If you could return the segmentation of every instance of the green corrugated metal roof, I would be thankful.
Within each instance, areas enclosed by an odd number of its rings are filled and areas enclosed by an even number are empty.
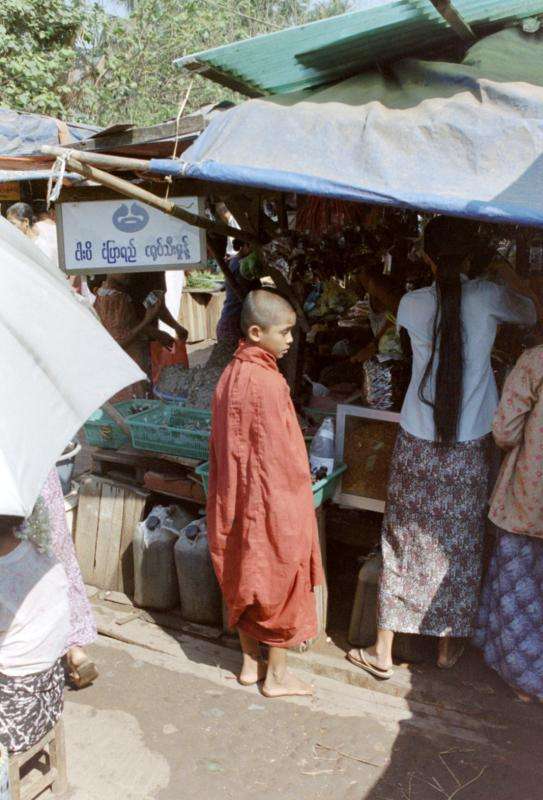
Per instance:
[[[200,72],[213,81],[251,96],[288,93],[332,83],[362,71],[377,62],[384,63],[416,53],[430,52],[458,41],[458,36],[429,0],[384,0],[380,6],[353,12],[223,46],[178,59],[176,63],[191,72]],[[543,0],[453,0],[454,6],[465,22],[475,28],[509,23],[534,15],[543,14]]]

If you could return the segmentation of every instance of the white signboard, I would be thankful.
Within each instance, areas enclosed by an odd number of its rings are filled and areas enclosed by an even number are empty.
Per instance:
[[[60,267],[69,274],[92,274],[202,268],[206,261],[205,232],[139,201],[128,199],[110,201],[68,202],[57,205],[57,231]],[[203,215],[203,199],[185,198],[171,198],[177,205],[190,212]]]

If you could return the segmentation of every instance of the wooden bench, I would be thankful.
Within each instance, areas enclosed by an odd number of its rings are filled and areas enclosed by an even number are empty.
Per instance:
[[[24,753],[13,754],[9,755],[9,775],[11,800],[33,800],[44,791],[50,787],[53,793],[58,794],[64,793],[68,789],[67,776],[64,725],[61,719],[38,743]],[[32,760],[45,755],[45,771],[42,771],[44,766],[42,761],[29,771],[25,771],[25,767],[31,767]],[[34,774],[38,771],[39,775]]]

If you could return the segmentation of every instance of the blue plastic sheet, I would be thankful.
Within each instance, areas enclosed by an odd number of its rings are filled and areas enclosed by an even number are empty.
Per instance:
[[[543,227],[543,39],[510,28],[476,43],[461,64],[403,60],[384,73],[372,71],[319,91],[272,98],[250,100],[216,117],[180,161],[152,160],[150,169],[161,174],[176,174],[203,180],[311,194],[473,217],[493,221],[507,221]]]

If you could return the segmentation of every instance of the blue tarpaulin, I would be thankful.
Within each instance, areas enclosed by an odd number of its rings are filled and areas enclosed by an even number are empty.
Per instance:
[[[543,226],[543,38],[511,28],[482,40],[472,47],[461,64],[404,59],[383,71],[371,71],[320,90],[248,101],[218,116],[179,160],[152,160],[151,169],[158,173],[291,192],[299,192],[498,221]]]
[[[80,141],[92,135],[99,129],[91,126],[63,123],[53,118],[36,114],[21,112],[5,108],[0,108],[0,156],[19,157],[40,154],[41,145],[56,145]]]

